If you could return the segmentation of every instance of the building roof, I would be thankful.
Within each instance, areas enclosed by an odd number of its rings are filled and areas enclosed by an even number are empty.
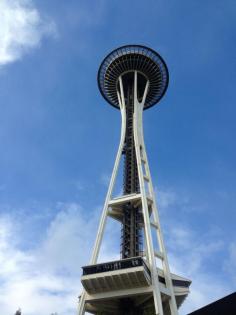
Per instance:
[[[189,314],[187,315],[232,315],[236,314],[236,292],[233,293],[212,303],[208,305]]]

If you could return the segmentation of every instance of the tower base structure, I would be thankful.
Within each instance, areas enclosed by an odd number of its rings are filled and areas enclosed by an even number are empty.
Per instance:
[[[155,314],[155,308],[153,296],[153,290],[150,271],[146,261],[141,257],[131,258],[83,267],[83,274],[81,281],[86,292],[85,297],[85,311],[97,315],[150,315]],[[171,273],[171,276],[177,307],[180,307],[189,292],[189,288],[191,281],[187,279]],[[169,305],[170,294],[166,287],[163,270],[157,268],[160,292],[163,306],[164,315],[171,315],[171,311]]]

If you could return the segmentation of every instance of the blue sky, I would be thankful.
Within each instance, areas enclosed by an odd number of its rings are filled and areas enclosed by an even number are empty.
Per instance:
[[[172,270],[193,280],[191,293],[179,313],[183,315],[235,290],[236,281],[235,184],[236,180],[235,117],[235,79],[236,67],[235,50],[236,30],[235,25],[236,5],[234,0],[173,0],[121,1],[0,0],[0,144],[1,148],[0,161],[0,308],[4,315],[12,314],[21,306],[24,315],[47,315],[54,311],[64,315],[75,314],[77,296],[81,290],[80,281],[81,266],[88,262],[119,140],[120,122],[119,111],[107,105],[100,95],[97,87],[96,76],[99,65],[105,55],[118,46],[135,43],[149,46],[159,52],[167,63],[170,74],[170,83],[167,93],[159,105],[145,112],[145,136],[152,175],[155,184],[161,219]],[[120,228],[109,221],[101,258],[105,260],[117,256],[119,250],[118,237]]]

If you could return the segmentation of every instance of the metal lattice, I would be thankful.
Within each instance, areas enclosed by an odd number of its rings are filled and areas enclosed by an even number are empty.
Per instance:
[[[124,156],[123,187],[123,194],[126,195],[126,194],[139,193],[140,191],[139,185],[137,164],[135,150],[133,131],[133,115],[134,111],[133,96],[133,75],[130,81],[129,76],[126,80],[126,92],[125,96],[127,105],[126,108],[126,132],[125,143],[123,151]],[[135,207],[130,203],[126,203],[123,208],[123,219],[121,231],[121,258],[125,259],[126,258],[135,257],[141,254],[143,245],[141,225],[142,216],[140,207]]]

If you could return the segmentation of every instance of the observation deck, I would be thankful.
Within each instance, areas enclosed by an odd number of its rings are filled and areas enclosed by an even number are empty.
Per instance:
[[[153,304],[151,278],[150,270],[145,260],[141,257],[134,257],[132,258],[86,266],[83,267],[83,274],[81,280],[83,286],[87,293],[86,305],[85,307],[88,312],[95,313],[103,312],[107,314],[119,314],[119,306],[122,299],[132,299],[135,305],[141,306],[146,309],[153,309]],[[189,292],[189,288],[191,281],[185,278],[172,274],[171,275],[175,296],[178,307],[182,304]],[[169,297],[169,293],[166,286],[164,274],[162,270],[158,268],[158,275],[161,294],[164,305],[168,302]],[[164,314],[169,314],[168,311]]]
[[[127,45],[116,49],[106,56],[101,65],[98,72],[98,83],[99,89],[105,100],[113,106],[119,109],[119,104],[117,94],[117,83],[119,77],[130,72],[137,71],[139,75],[149,81],[149,88],[144,108],[144,110],[158,103],[165,93],[168,86],[169,78],[167,66],[161,56],[153,50],[147,47],[139,45]]]

